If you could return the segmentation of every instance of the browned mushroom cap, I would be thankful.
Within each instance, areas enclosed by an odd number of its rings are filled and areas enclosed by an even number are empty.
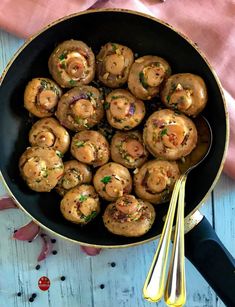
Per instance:
[[[100,211],[100,204],[98,195],[93,187],[93,186],[84,184],[74,188],[67,192],[62,200],[60,205],[60,209],[64,217],[71,222],[78,224],[86,224],[95,218]]]
[[[128,169],[117,163],[111,162],[104,165],[98,169],[94,176],[93,180],[94,186],[99,195],[103,198],[109,201],[113,201],[117,200],[117,198],[122,196],[131,192],[132,186],[132,180]]]
[[[83,131],[79,132],[72,137],[71,148],[71,152],[74,157],[79,161],[87,164],[92,165],[95,167],[100,166],[108,162],[110,154],[109,145],[107,141],[104,136],[100,133],[95,131],[89,130],[91,131]]]
[[[134,63],[131,67],[128,79],[128,86],[133,95],[140,99],[148,100],[158,95],[160,89],[160,85],[169,77],[171,73],[171,69],[167,61],[160,57],[156,56],[147,55],[136,59]]]
[[[48,192],[52,190],[56,185],[58,181],[62,176],[64,171],[64,167],[61,158],[57,155],[55,150],[51,148],[36,147],[31,147],[27,148],[20,158],[19,163],[20,172],[23,178],[26,182],[30,189],[39,192]]]
[[[62,92],[58,85],[53,81],[47,78],[33,78],[27,85],[25,89],[24,96],[24,107],[31,113],[36,116],[41,118],[45,117],[49,117],[53,115],[56,106],[62,94]]]
[[[180,172],[178,166],[176,162],[168,161],[154,160],[146,163],[139,169],[138,173],[134,175],[134,184],[135,192],[140,199],[146,200],[154,204],[158,204],[163,203],[169,200],[176,180],[180,177]]]
[[[164,86],[161,92],[161,98],[163,102],[167,107],[172,109],[177,110],[187,115],[195,117],[203,110],[206,105],[207,101],[207,91],[205,83],[202,78],[196,75],[189,73],[183,73],[179,74],[176,74],[169,77]]]
[[[58,182],[57,186],[56,187],[56,191],[62,196],[64,196],[66,192],[67,192],[73,188],[80,185],[84,183],[90,183],[92,179],[92,174],[90,169],[88,165],[82,163],[75,160],[71,160],[64,163],[64,173],[63,175]]]
[[[111,232],[118,235],[130,237],[137,237],[142,235],[148,232],[152,225],[155,219],[155,211],[153,206],[148,202],[144,201],[140,199],[136,199],[134,195],[125,195],[117,200],[115,203],[112,203],[107,206],[103,216],[103,221],[106,228]]]
[[[143,143],[142,134],[138,131],[131,131],[129,132],[116,132],[112,139],[111,146],[111,154],[112,160],[123,165],[128,168],[136,168],[141,166],[147,159],[148,153]]]
[[[107,119],[110,125],[115,128],[122,130],[129,130],[135,127],[140,124],[143,119],[145,115],[145,107],[143,101],[136,99],[129,91],[122,89],[117,89],[108,94],[105,105],[106,111]]]
[[[92,51],[84,42],[75,40],[67,40],[57,46],[51,55],[48,64],[49,70],[54,80],[63,87],[69,88],[90,83],[94,79],[95,73],[95,57]]]
[[[132,50],[127,47],[119,44],[113,43],[106,43],[101,49],[97,57],[97,72],[98,78],[102,83],[111,88],[115,88],[119,87],[124,84],[127,80],[131,66],[134,61],[134,56]]]
[[[53,118],[45,118],[36,122],[32,127],[29,133],[29,141],[31,145],[31,146],[50,147],[58,151],[57,155],[63,154],[68,150],[70,143],[70,137],[68,133],[65,128],[60,125],[58,121]]]
[[[168,160],[176,160],[188,155],[196,146],[197,142],[197,131],[195,126],[191,119],[182,114],[175,113],[174,111],[166,109],[154,112],[148,119],[145,126],[144,131],[143,138],[148,150],[157,158],[162,158]]]
[[[100,92],[95,88],[91,86],[79,86],[81,87],[76,87],[70,90],[62,96],[58,104],[56,115],[62,125],[73,131],[79,131],[88,129],[100,122],[104,115],[103,105]]]

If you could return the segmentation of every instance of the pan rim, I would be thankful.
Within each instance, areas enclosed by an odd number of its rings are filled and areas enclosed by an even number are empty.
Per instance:
[[[200,208],[209,196],[219,179],[223,169],[228,148],[229,140],[229,119],[228,110],[222,86],[218,76],[215,70],[199,47],[187,36],[171,25],[164,21],[144,13],[138,12],[133,10],[121,9],[118,8],[114,9],[93,9],[76,13],[71,14],[60,18],[50,23],[37,32],[33,35],[28,38],[24,43],[14,54],[3,71],[0,77],[0,87],[7,73],[11,66],[19,55],[30,43],[32,41],[47,30],[55,25],[72,18],[82,15],[86,15],[94,13],[113,12],[126,13],[143,17],[159,23],[175,32],[175,33],[179,35],[194,48],[204,61],[208,67],[214,77],[219,89],[222,98],[225,114],[226,128],[225,143],[223,155],[219,168],[211,186],[197,206],[186,216],[185,215],[185,220],[188,220],[187,227],[187,232],[194,228],[200,221],[195,221],[193,218],[194,213]],[[49,228],[40,222],[31,215],[21,204],[16,198],[12,192],[10,188],[6,182],[0,169],[0,177],[4,186],[9,194],[15,202],[20,209],[24,212],[37,224],[42,228],[55,235],[70,242],[77,243],[84,246],[100,248],[123,248],[141,245],[155,240],[160,237],[160,234],[147,239],[132,243],[117,245],[100,245],[87,243],[72,239],[53,230]]]

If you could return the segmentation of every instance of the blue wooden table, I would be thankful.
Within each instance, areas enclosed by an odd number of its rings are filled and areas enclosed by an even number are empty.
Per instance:
[[[87,256],[82,253],[78,244],[73,243],[57,238],[53,248],[59,252],[49,257],[42,263],[40,270],[35,270],[37,256],[42,246],[39,238],[31,243],[18,241],[11,239],[14,230],[31,220],[26,214],[19,210],[10,209],[0,212],[0,307],[7,307],[26,306],[45,307],[49,306],[56,307],[132,307],[165,306],[164,302],[157,304],[152,304],[143,300],[142,295],[142,287],[158,242],[153,242],[140,246],[123,249],[105,249],[98,256],[92,257]],[[220,238],[231,253],[235,256],[235,183],[223,174],[211,196],[201,210],[212,224]],[[187,296],[187,307],[204,307],[224,306],[210,287],[190,263],[186,260]],[[0,32],[0,72],[2,72],[7,63],[17,49],[22,45],[23,41],[4,32]],[[49,291],[41,291],[38,287],[38,280],[42,276],[50,277],[51,285]],[[7,194],[1,182],[0,183],[0,196]],[[38,294],[33,303],[28,302],[32,293]],[[64,281],[59,280],[61,276],[67,277]],[[22,293],[21,297],[16,296],[17,291]]]

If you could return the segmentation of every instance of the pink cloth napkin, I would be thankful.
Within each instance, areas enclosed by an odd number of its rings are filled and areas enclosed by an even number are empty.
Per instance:
[[[0,27],[20,37],[28,37],[52,21],[69,14],[84,10],[91,8],[125,8],[140,11],[152,15],[169,23],[191,38],[200,47],[216,70],[225,89],[226,99],[228,104],[231,127],[230,142],[229,149],[225,165],[224,170],[229,176],[235,179],[235,103],[234,99],[235,95],[235,71],[234,67],[235,59],[235,0],[196,0],[168,0],[163,3],[157,0],[104,0],[100,1],[90,0],[59,0],[1,0],[0,5]]]

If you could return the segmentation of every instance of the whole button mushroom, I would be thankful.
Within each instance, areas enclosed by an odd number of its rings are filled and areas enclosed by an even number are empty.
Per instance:
[[[72,189],[66,193],[61,201],[60,208],[62,214],[63,214],[64,218],[71,222],[83,225],[88,223],[94,219],[100,211],[100,204],[98,195],[95,191],[94,187],[90,185],[84,184],[79,186]]]
[[[123,85],[127,80],[131,66],[134,61],[134,57],[133,53],[130,48],[116,43],[106,43],[101,49],[99,53],[96,58],[97,65],[96,66],[98,79],[105,85],[112,88],[117,88]]]
[[[91,130],[87,131],[81,131],[75,134],[72,139],[71,146],[71,154],[79,161],[91,165],[95,167],[100,166],[108,162],[110,155],[109,145],[107,141],[103,135],[96,131]]]
[[[64,173],[63,175],[58,182],[57,186],[55,187],[57,192],[62,196],[64,196],[67,192],[73,188],[85,183],[90,183],[92,179],[92,173],[89,166],[76,160],[69,160],[71,161],[66,161],[64,164]]]
[[[57,155],[55,150],[51,148],[44,147],[38,147],[36,146],[27,148],[20,158],[19,163],[20,172],[23,178],[26,182],[30,189],[39,192],[48,192],[52,190],[56,185],[63,174],[64,170],[64,166],[61,158]]]
[[[112,160],[123,165],[128,168],[135,168],[139,167],[146,161],[148,157],[148,153],[143,142],[142,136],[139,131],[130,131],[126,132],[116,132],[112,139],[111,146],[111,156]]]
[[[160,88],[165,81],[171,74],[171,70],[170,66],[167,61],[160,57],[150,55],[146,55],[135,60],[135,61],[131,67],[128,79],[128,87],[131,92],[135,96],[140,99],[147,100],[151,99],[159,94]]]
[[[53,81],[47,78],[33,78],[27,85],[24,92],[24,107],[31,113],[37,117],[41,118],[53,116],[55,109],[62,94],[60,87]]]
[[[92,127],[101,121],[104,115],[103,103],[101,98],[101,94],[98,89],[92,86],[85,86],[76,87],[70,90],[62,96],[58,104],[56,115],[62,125],[69,129],[73,131],[77,131],[86,130]]]
[[[153,160],[144,164],[138,171],[134,176],[134,187],[136,195],[142,199],[150,202],[156,205],[162,203],[166,202],[170,199],[175,182],[179,178],[180,174],[179,168],[176,162],[170,161]]]
[[[67,40],[58,45],[52,53],[49,59],[48,64],[49,70],[54,80],[62,87],[69,88],[82,85],[85,85],[89,83],[94,79],[95,73],[95,57],[91,49],[84,42],[76,40]]]
[[[100,196],[106,200],[110,201],[114,201],[118,198],[122,196],[131,192],[132,186],[132,179],[128,169],[118,163],[110,162],[100,167],[96,172],[93,178],[93,183],[96,190]]]
[[[70,142],[70,138],[69,134],[64,127],[63,128],[60,124],[56,119],[52,118],[45,118],[37,121],[32,127],[29,133],[29,141],[31,145],[32,146],[49,147],[54,149],[58,151],[57,155],[63,155],[69,148]]]
[[[206,105],[208,97],[207,96],[207,89],[204,80],[199,76],[194,74],[188,73],[179,73],[181,74],[176,74],[169,77],[164,86],[161,92],[161,99],[164,104],[169,108],[179,111],[189,116],[195,117],[203,110]]]
[[[143,235],[149,231],[152,226],[155,219],[155,212],[154,208],[150,203],[137,198],[132,195],[125,195],[121,197],[114,203],[109,204],[106,208],[103,217],[103,221],[105,226],[111,233],[122,236],[131,237],[137,237]]]
[[[186,156],[191,153],[197,144],[197,130],[195,125],[191,119],[182,114],[180,114],[168,109],[164,109],[159,111],[154,112],[148,119],[145,126],[143,136],[145,145],[151,154],[157,158],[160,158],[168,160],[176,160]]]
[[[128,91],[123,89],[118,89],[113,91],[107,95],[105,104],[107,119],[110,125],[115,128],[121,130],[129,130],[134,128],[140,124],[143,119],[145,115],[145,107],[143,101],[136,98]]]

